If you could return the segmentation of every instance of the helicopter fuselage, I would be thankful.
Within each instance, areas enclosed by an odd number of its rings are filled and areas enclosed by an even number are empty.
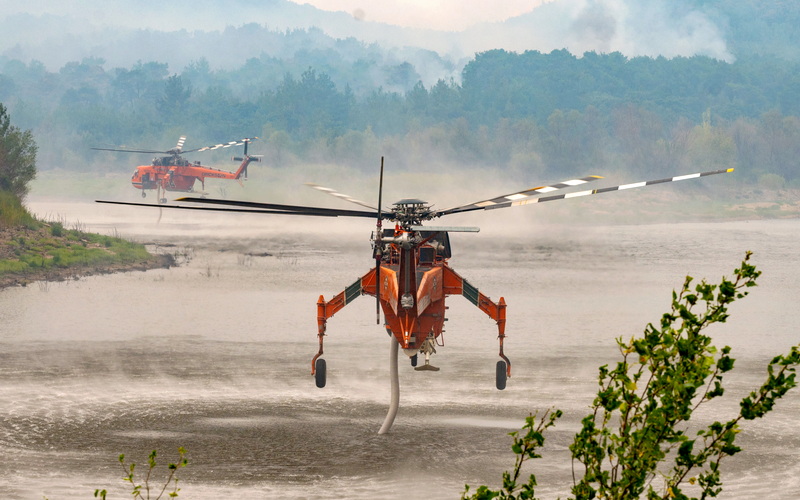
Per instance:
[[[395,338],[404,350],[414,353],[428,337],[437,339],[441,336],[445,320],[445,304],[446,288],[444,280],[450,248],[447,233],[439,235],[427,235],[421,232],[407,232],[397,228],[389,238],[383,237],[380,243],[386,245],[381,264],[380,281],[376,292],[373,275],[373,285],[364,288],[364,293],[372,296],[379,295],[387,329]],[[459,293],[451,289],[450,294]],[[433,240],[437,236],[440,240]],[[448,243],[443,244],[440,239]]]
[[[243,162],[237,171],[233,172],[203,166],[199,162],[191,163],[179,157],[175,159],[170,157],[155,158],[151,165],[145,165],[137,166],[131,179],[132,186],[141,190],[152,190],[161,189],[166,191],[193,192],[195,184],[198,180],[204,185],[206,179],[210,178],[236,180],[246,176],[246,170],[249,163],[260,159],[250,156],[239,159]]]
[[[132,186],[137,189],[142,190],[142,197],[146,196],[146,190],[156,190],[159,195],[159,203],[165,203],[166,199],[161,197],[161,191],[194,192],[194,185],[198,179],[203,185],[206,178],[213,178],[237,180],[247,177],[247,168],[250,163],[260,161],[260,157],[248,155],[248,145],[254,138],[247,138],[235,141],[184,151],[185,136],[181,136],[174,148],[164,151],[158,151],[143,149],[115,148],[91,148],[94,150],[133,153],[155,153],[166,155],[154,157],[150,165],[143,165],[137,166],[131,179]],[[203,166],[199,161],[191,162],[185,159],[181,154],[202,151],[207,151],[244,145],[244,153],[242,157],[234,157],[233,160],[242,162],[235,172],[226,171]]]
[[[447,295],[463,295],[497,323],[500,346],[500,355],[506,362],[510,373],[510,364],[503,353],[503,340],[505,336],[506,306],[503,297],[496,303],[481,293],[451,268],[447,262],[452,253],[447,232],[403,229],[398,225],[392,230],[384,230],[380,238],[373,238],[373,244],[380,246],[380,270],[375,267],[328,302],[321,295],[317,304],[320,350],[312,362],[312,374],[317,358],[323,353],[322,345],[328,319],[360,295],[378,296],[386,330],[410,358],[422,352],[427,358],[434,351],[433,345],[442,345],[447,308],[445,304]]]

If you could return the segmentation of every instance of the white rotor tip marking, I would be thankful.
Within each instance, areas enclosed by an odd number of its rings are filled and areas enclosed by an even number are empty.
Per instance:
[[[563,197],[567,198],[571,198],[576,197],[585,196],[593,194],[593,190],[588,190],[584,191],[581,191],[567,194]]]
[[[633,183],[624,185],[620,185],[618,189],[621,190],[642,187],[646,185],[646,182],[636,182],[638,183]]]

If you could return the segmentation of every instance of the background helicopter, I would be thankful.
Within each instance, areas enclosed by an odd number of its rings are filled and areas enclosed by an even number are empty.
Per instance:
[[[94,150],[105,151],[167,155],[154,157],[150,165],[137,166],[132,177],[131,182],[135,188],[142,190],[142,198],[146,197],[146,190],[156,190],[158,203],[166,203],[167,199],[162,196],[166,191],[193,192],[195,183],[199,180],[204,191],[206,178],[211,178],[237,180],[241,178],[247,178],[247,168],[250,163],[261,161],[259,156],[248,155],[248,143],[258,138],[247,138],[236,141],[183,151],[183,147],[186,137],[181,136],[174,148],[165,151],[149,150],[138,150],[122,148],[90,148]],[[241,162],[239,168],[234,172],[227,171],[204,166],[198,161],[191,162],[180,156],[187,153],[208,151],[240,145],[244,145],[244,153],[242,157],[233,157],[233,161]]]
[[[186,197],[175,200],[216,206],[163,205],[168,208],[331,217],[358,217],[376,219],[376,228],[371,237],[375,267],[329,300],[320,295],[317,304],[317,314],[319,350],[312,360],[311,372],[318,387],[326,386],[326,363],[322,355],[328,320],[360,295],[376,296],[377,323],[383,310],[386,332],[392,337],[391,372],[392,398],[389,412],[379,433],[385,433],[391,427],[399,405],[399,379],[397,371],[397,356],[400,347],[411,359],[411,364],[418,370],[439,370],[430,364],[430,356],[441,346],[446,311],[445,300],[448,295],[462,295],[492,319],[497,325],[500,359],[496,365],[496,388],[503,390],[511,373],[511,364],[503,351],[506,320],[506,304],[503,297],[494,302],[452,269],[448,262],[452,252],[448,234],[452,232],[479,232],[478,227],[422,226],[424,222],[448,215],[481,210],[489,210],[591,195],[732,172],[733,168],[561,194],[547,194],[600,180],[601,176],[591,176],[533,188],[444,210],[435,210],[425,201],[410,198],[397,201],[388,211],[382,208],[383,164],[382,158],[377,208],[327,187],[309,184],[314,188],[370,210],[347,210],[308,206]],[[426,360],[423,366],[417,366],[417,357],[421,352]],[[99,201],[105,203],[142,206],[136,203]],[[383,221],[395,222],[393,228],[383,229]]]

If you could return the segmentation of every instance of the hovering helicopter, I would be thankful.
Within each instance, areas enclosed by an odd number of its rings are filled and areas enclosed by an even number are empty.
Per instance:
[[[383,163],[382,158],[377,207],[325,187],[309,184],[314,188],[346,201],[365,207],[368,211],[190,197],[178,198],[177,202],[190,202],[217,206],[164,205],[169,208],[328,217],[355,217],[376,219],[376,228],[371,237],[375,267],[329,300],[320,295],[317,304],[317,317],[319,349],[311,362],[311,372],[318,388],[326,385],[326,363],[323,357],[323,342],[327,329],[327,320],[362,294],[376,297],[377,320],[380,325],[380,312],[383,311],[386,331],[394,340],[393,407],[396,401],[396,354],[399,347],[410,357],[412,365],[419,371],[438,371],[429,361],[440,344],[447,308],[444,301],[448,295],[462,295],[497,324],[500,360],[496,363],[496,388],[503,390],[511,373],[511,364],[503,349],[506,321],[506,302],[502,296],[496,303],[451,268],[448,262],[452,255],[449,232],[479,232],[478,227],[427,226],[422,223],[448,215],[481,210],[490,210],[605,193],[732,172],[733,168],[560,194],[548,194],[556,191],[575,187],[602,179],[595,175],[529,189],[444,210],[435,210],[425,201],[411,198],[398,201],[387,211],[382,207]],[[99,201],[105,203],[143,206],[136,203]],[[382,228],[383,221],[395,222],[393,228]],[[418,366],[418,354],[424,355],[424,365]]]
[[[182,150],[187,137],[181,136],[174,148],[165,151],[149,150],[138,150],[122,148],[90,148],[94,150],[133,153],[144,153],[166,155],[154,157],[150,165],[137,166],[131,179],[132,185],[136,188],[142,190],[142,198],[146,197],[146,190],[156,190],[158,203],[167,203],[167,199],[162,196],[166,191],[193,192],[195,183],[199,180],[204,191],[206,178],[212,178],[238,180],[242,178],[247,179],[247,169],[250,163],[261,161],[260,156],[248,155],[248,144],[258,138],[247,138],[235,141],[189,150]],[[198,161],[190,162],[180,155],[188,153],[208,151],[244,145],[244,153],[242,157],[232,157],[233,161],[241,162],[239,168],[234,172],[227,171],[204,166]]]

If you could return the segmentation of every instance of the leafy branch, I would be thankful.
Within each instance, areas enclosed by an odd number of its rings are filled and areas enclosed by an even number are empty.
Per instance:
[[[761,273],[750,262],[751,252],[747,254],[731,280],[725,278],[716,286],[703,281],[692,288],[693,277],[687,276],[680,292],[673,292],[670,311],[662,316],[658,325],[648,324],[641,337],[616,341],[623,359],[612,369],[607,364],[599,368],[599,390],[592,404],[592,412],[581,421],[582,426],[571,445],[573,480],[572,493],[576,499],[605,498],[623,500],[645,496],[649,499],[690,499],[681,489],[688,483],[698,492],[700,499],[715,497],[722,491],[720,462],[742,450],[735,443],[740,421],[760,418],[773,409],[776,402],[796,385],[795,370],[800,358],[797,345],[786,355],[775,356],[767,367],[768,377],[763,385],[741,401],[739,414],[726,422],[715,422],[690,437],[687,427],[693,412],[702,405],[724,394],[723,375],[735,368],[730,347],[716,348],[704,330],[712,324],[727,322],[729,304],[748,295]],[[471,497],[467,486],[461,498],[480,499],[534,499],[535,475],[524,486],[517,483],[522,463],[527,459],[540,457],[535,450],[544,444],[543,431],[553,425],[562,412],[556,410],[539,418],[529,417],[523,429],[529,431],[523,439],[515,433],[512,449],[517,457],[513,472],[503,473],[503,489],[495,491],[481,485]]]
[[[157,465],[156,459],[157,455],[157,451],[153,450],[148,457],[148,466],[142,483],[137,483],[135,475],[136,464],[132,462],[126,465],[124,453],[119,455],[118,460],[123,470],[123,481],[130,483],[132,487],[131,494],[135,500],[151,500],[151,478],[153,471]],[[186,457],[187,451],[182,447],[178,447],[179,456],[178,461],[167,465],[168,473],[166,480],[154,500],[160,500],[171,484],[171,490],[166,494],[171,498],[178,497],[179,488],[177,473],[179,469],[188,465],[188,461]],[[103,489],[97,489],[94,493],[94,497],[106,500],[107,490]],[[159,488],[155,487],[153,493]]]
[[[538,414],[527,417],[526,422],[522,429],[524,433],[521,437],[519,432],[510,433],[514,441],[512,448],[516,456],[516,462],[512,473],[505,471],[503,475],[503,488],[499,491],[492,491],[486,486],[480,486],[473,495],[468,496],[470,486],[466,485],[461,499],[485,500],[497,498],[504,500],[508,499],[533,500],[535,487],[537,483],[534,473],[530,475],[527,483],[519,485],[518,482],[522,466],[525,461],[542,457],[537,451],[543,445],[545,438],[543,433],[546,429],[555,425],[555,421],[563,415],[561,410],[548,410],[538,419]],[[519,493],[515,496],[516,489],[520,489]]]

